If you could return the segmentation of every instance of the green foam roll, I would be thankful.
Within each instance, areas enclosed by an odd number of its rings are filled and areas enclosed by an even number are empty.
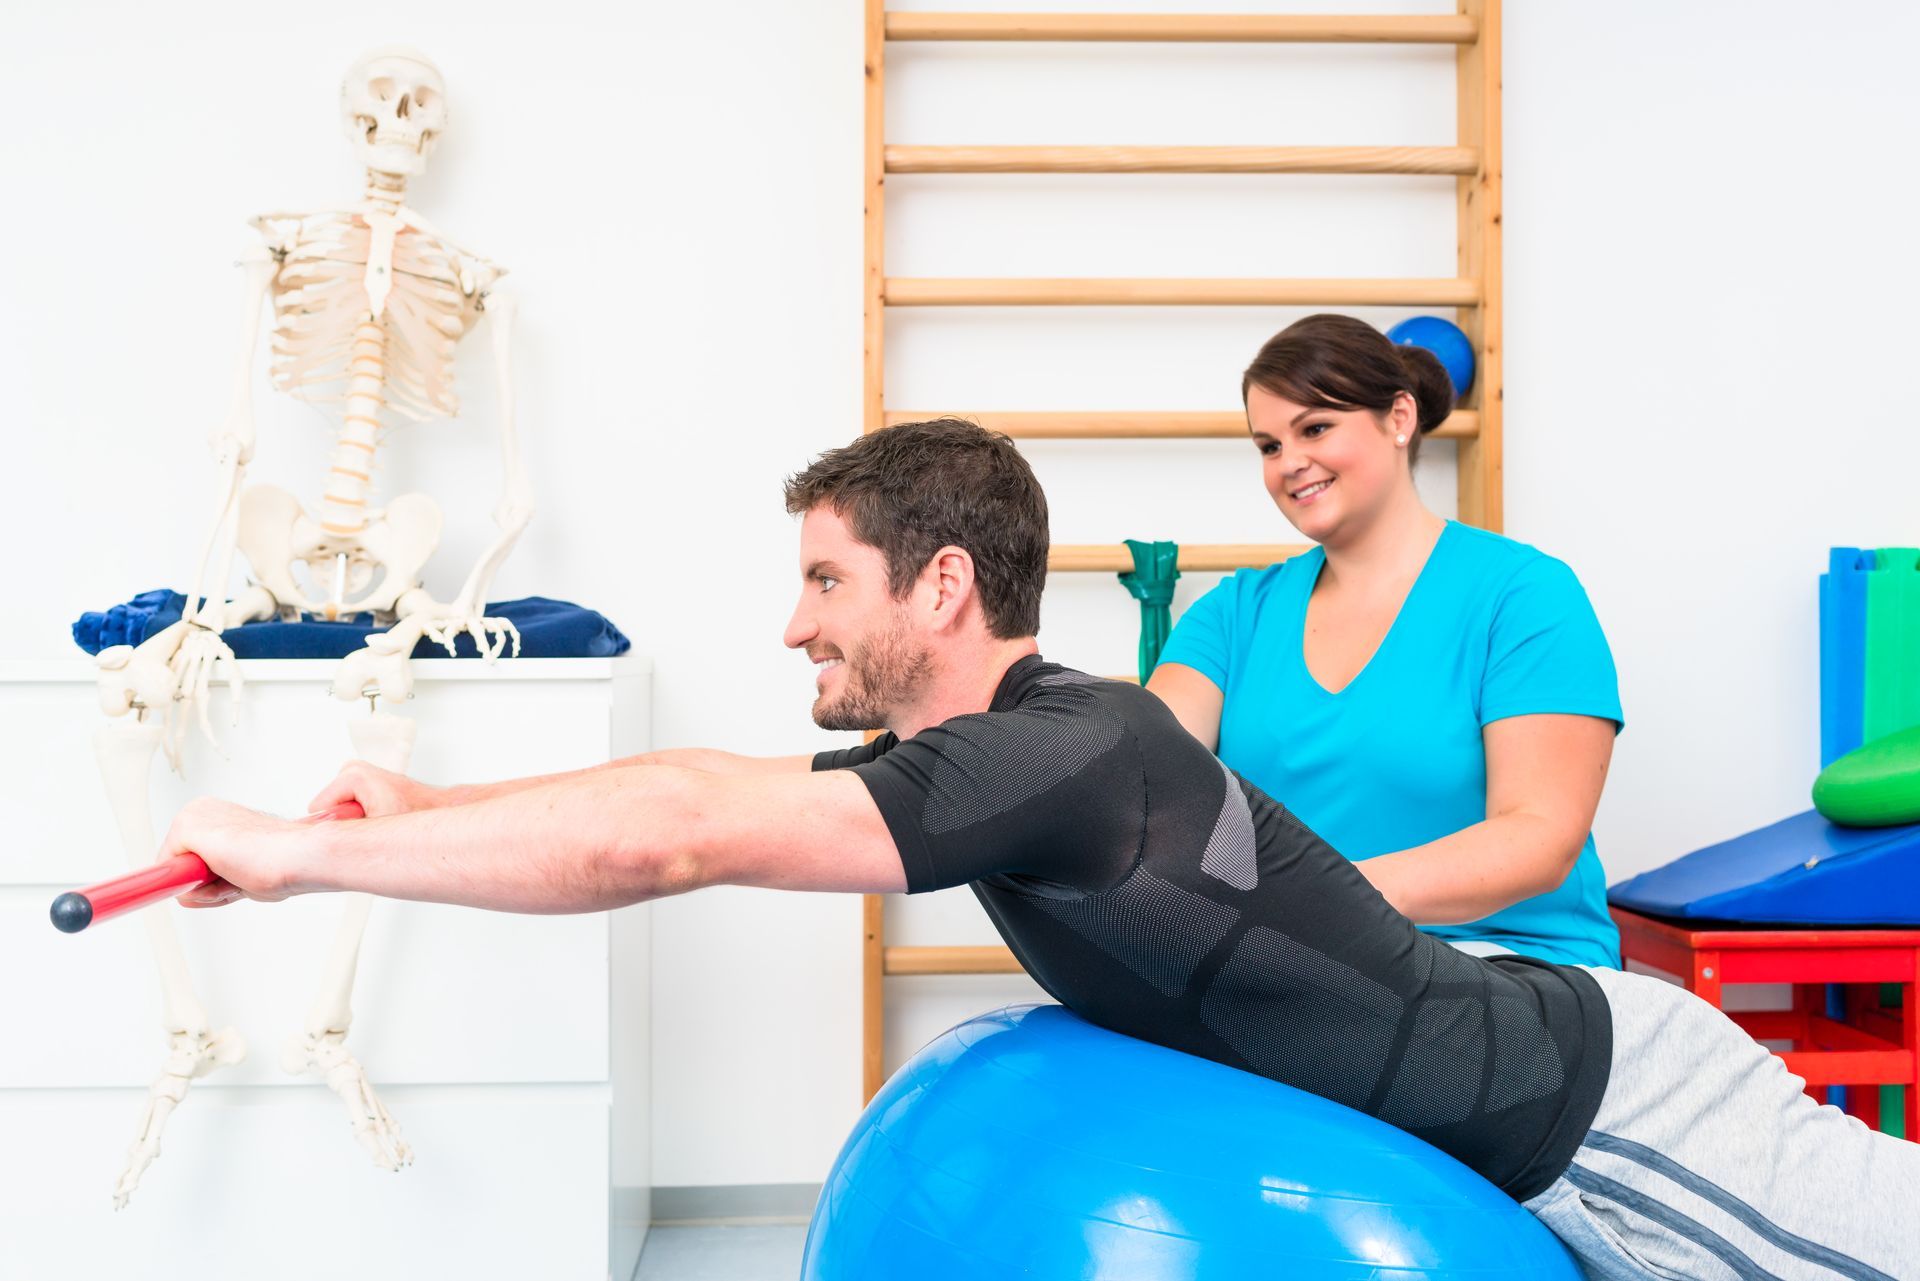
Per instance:
[[[1920,822],[1920,725],[1876,738],[1835,761],[1820,772],[1812,787],[1814,809],[1831,822],[1845,826],[1876,827]]]

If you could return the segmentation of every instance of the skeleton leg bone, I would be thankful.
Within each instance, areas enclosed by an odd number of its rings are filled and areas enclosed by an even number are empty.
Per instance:
[[[302,1033],[290,1038],[283,1050],[282,1065],[290,1074],[319,1074],[344,1103],[357,1139],[379,1168],[396,1171],[411,1162],[413,1156],[398,1127],[368,1081],[364,1070],[344,1044],[352,1020],[351,997],[361,942],[372,904],[372,895],[350,894],[336,933],[317,996]],[[357,754],[386,769],[405,772],[416,732],[414,721],[378,710],[372,716],[352,722],[350,732]]]
[[[114,1190],[115,1209],[124,1208],[149,1164],[160,1155],[162,1133],[172,1112],[180,1105],[194,1079],[244,1059],[245,1041],[231,1027],[212,1032],[204,1008],[193,991],[187,965],[167,910],[163,904],[142,912],[160,976],[169,1053],[159,1076],[153,1082],[137,1134]],[[165,733],[159,723],[123,719],[101,728],[94,738],[95,751],[117,827],[130,862],[136,869],[149,863],[158,844],[153,833],[148,792],[153,759]]]

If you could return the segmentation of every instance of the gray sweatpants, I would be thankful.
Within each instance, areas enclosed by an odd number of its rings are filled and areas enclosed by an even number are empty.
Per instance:
[[[1640,975],[1590,967],[1609,1002],[1614,1019],[1612,1073],[1594,1124],[1564,1176],[1524,1205],[1572,1249],[1590,1277],[1614,1281],[1775,1281],[1913,1281],[1920,1276],[1920,1145],[1870,1131],[1860,1121],[1806,1096],[1803,1081],[1720,1012],[1678,986]]]

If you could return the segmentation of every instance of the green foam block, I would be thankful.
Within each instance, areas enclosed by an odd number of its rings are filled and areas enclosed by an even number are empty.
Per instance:
[[[1831,822],[1845,826],[1874,827],[1920,822],[1920,725],[1880,737],[1838,759],[1821,771],[1812,787],[1814,809]]]
[[[1875,552],[1875,567],[1867,576],[1867,611],[1864,662],[1863,744],[1920,724],[1920,669],[1913,661],[1920,648],[1920,548],[1881,548]]]

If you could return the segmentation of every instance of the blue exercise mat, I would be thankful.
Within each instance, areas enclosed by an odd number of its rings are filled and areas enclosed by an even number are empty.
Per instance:
[[[1609,890],[1610,903],[1633,911],[1668,917],[1798,925],[1920,926],[1920,824],[1878,828],[1839,827],[1810,810],[1738,837],[1692,852],[1664,866],[1621,882]]]
[[[611,657],[628,651],[631,642],[610,620],[593,610],[563,601],[531,597],[487,604],[485,615],[510,620],[521,634],[520,658]],[[329,621],[310,618],[288,622],[269,620],[228,629],[222,636],[238,659],[340,659],[360,649],[369,635],[378,630],[364,614],[351,620]],[[88,612],[72,625],[74,641],[90,654],[118,644],[136,645],[180,619],[186,598],[180,593],[160,589],[143,593],[104,612]],[[415,658],[448,657],[444,647],[423,638],[412,651]],[[479,653],[471,636],[462,634],[455,640],[459,658],[477,658]]]

